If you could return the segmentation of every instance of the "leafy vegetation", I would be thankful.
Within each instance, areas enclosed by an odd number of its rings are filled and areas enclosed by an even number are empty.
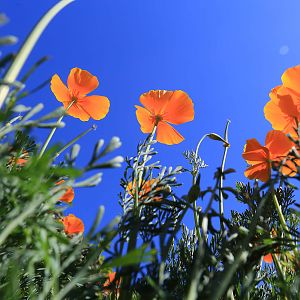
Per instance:
[[[78,169],[75,163],[80,153],[79,139],[95,128],[90,128],[72,139],[64,146],[47,147],[56,129],[64,126],[62,119],[66,113],[84,120],[87,116],[83,113],[79,114],[70,106],[86,97],[75,95],[69,86],[71,96],[64,107],[42,116],[43,104],[39,104],[32,108],[20,104],[20,100],[46,85],[42,84],[32,91],[26,91],[26,81],[47,58],[41,58],[21,80],[17,81],[19,71],[45,26],[56,13],[71,1],[62,0],[45,16],[32,32],[34,39],[28,38],[17,55],[10,54],[0,60],[0,66],[6,71],[0,83],[0,288],[1,298],[9,300],[26,299],[250,299],[298,299],[300,286],[299,225],[300,221],[299,206],[295,197],[296,186],[290,183],[290,175],[294,176],[293,183],[299,181],[299,132],[282,140],[287,145],[293,144],[279,160],[273,145],[257,146],[268,152],[268,160],[262,162],[270,173],[247,173],[252,182],[238,182],[235,187],[224,186],[224,177],[231,176],[234,170],[225,168],[226,155],[229,147],[228,123],[223,137],[215,133],[206,134],[199,142],[197,149],[184,152],[185,167],[179,166],[165,167],[155,160],[157,141],[168,144],[181,142],[182,136],[172,127],[173,136],[162,134],[162,127],[172,118],[185,123],[193,118],[192,102],[184,92],[180,91],[180,98],[188,107],[185,117],[179,116],[174,108],[163,107],[164,118],[155,104],[150,119],[142,117],[144,107],[137,107],[137,115],[143,131],[149,134],[145,140],[138,144],[136,154],[125,159],[125,169],[121,184],[122,190],[118,199],[123,211],[122,216],[114,218],[108,226],[98,229],[105,209],[100,207],[97,217],[91,229],[83,234],[83,223],[73,215],[70,222],[64,212],[72,198],[72,188],[92,187],[100,183],[103,169],[120,167],[124,159],[119,155],[109,160],[105,160],[107,154],[116,152],[121,145],[120,139],[114,136],[107,145],[102,139],[96,143],[85,166]],[[199,147],[206,137],[225,147],[221,166],[216,171],[210,187],[202,187],[200,177],[201,169],[207,167],[199,155]],[[228,218],[224,215],[224,199],[240,202],[245,208],[243,212],[232,211]],[[42,147],[31,132],[39,128],[51,129],[51,133]],[[190,177],[192,185],[185,195],[178,195],[179,175]],[[184,225],[184,218],[189,211],[193,212],[195,227],[191,230]],[[259,168],[255,159],[249,159],[248,151],[253,151],[248,140],[244,155],[251,167]],[[151,91],[150,95],[157,99],[173,95],[177,92]],[[84,76],[97,80],[88,72],[75,67],[71,72]],[[2,37],[0,41],[1,46],[13,43],[14,37]],[[87,110],[88,117],[102,118],[106,115],[94,115]],[[149,92],[142,95],[147,108]],[[0,23],[6,20],[5,15],[0,15]],[[282,169],[287,167],[293,174],[288,173]],[[61,163],[55,161],[59,155]],[[88,175],[92,170],[97,174]],[[67,153],[63,159],[61,153]],[[199,206],[199,202],[208,204]]]

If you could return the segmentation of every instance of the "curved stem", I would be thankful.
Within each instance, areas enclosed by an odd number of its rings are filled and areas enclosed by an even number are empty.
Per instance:
[[[221,229],[223,232],[225,228],[224,225],[223,220],[224,214],[224,210],[223,195],[222,191],[223,185],[223,174],[225,166],[226,159],[229,146],[228,139],[228,129],[230,122],[230,120],[228,120],[226,124],[224,135],[224,140],[225,140],[227,144],[224,144],[224,149],[222,161],[221,166],[221,171],[219,185],[219,204],[220,222]]]
[[[195,229],[197,236],[197,237],[200,242],[201,236],[201,232],[200,228],[199,219],[197,215],[197,211],[198,209],[197,205],[197,201],[196,199],[193,203],[193,213],[194,219]],[[199,141],[196,147],[195,156],[197,159],[200,147],[200,146],[204,140],[208,135],[209,134],[205,134]],[[192,185],[195,185],[196,183],[197,177],[199,172],[198,168],[196,168],[193,173]]]
[[[199,150],[200,146],[203,141],[209,134],[205,134],[199,141],[196,147],[195,155],[197,158]]]

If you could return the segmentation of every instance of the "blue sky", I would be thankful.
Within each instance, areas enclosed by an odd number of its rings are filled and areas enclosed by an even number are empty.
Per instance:
[[[264,119],[263,108],[268,100],[268,92],[281,82],[279,78],[286,68],[300,64],[300,20],[298,14],[300,7],[300,1],[260,0],[229,1],[168,0],[78,0],[64,9],[50,24],[39,41],[25,66],[24,71],[44,55],[51,55],[51,60],[42,66],[27,84],[31,89],[57,72],[65,82],[71,68],[78,67],[88,70],[99,78],[101,86],[93,93],[107,96],[111,102],[110,112],[104,120],[84,123],[71,117],[65,119],[67,126],[56,133],[53,142],[64,142],[95,123],[99,128],[81,140],[82,150],[79,164],[84,164],[92,150],[92,146],[100,137],[108,141],[113,136],[119,136],[123,144],[116,154],[126,156],[134,156],[137,143],[145,137],[141,132],[136,118],[134,105],[139,103],[139,95],[151,89],[185,90],[195,102],[195,121],[176,127],[186,140],[179,145],[171,146],[157,144],[158,158],[163,165],[187,165],[182,155],[182,151],[194,149],[198,141],[205,133],[214,132],[222,134],[227,120],[231,120],[229,135],[230,146],[226,167],[233,167],[237,172],[229,177],[227,182],[234,185],[236,181],[246,181],[243,172],[246,166],[241,156],[246,139],[256,137],[262,144],[271,125]],[[122,211],[118,204],[119,184],[124,168],[104,171],[102,184],[95,188],[77,190],[73,206],[68,210],[83,219],[88,228],[91,224],[99,205],[106,206],[105,223]],[[37,21],[57,1],[23,0],[3,0],[1,9],[10,18],[10,22],[1,28],[1,35],[14,34],[20,39],[16,46],[4,48],[2,54],[16,50]],[[205,141],[199,154],[210,167],[202,171],[202,188],[213,185],[212,178],[216,168],[221,162],[223,147],[214,141]],[[48,86],[39,92],[23,100],[25,105],[33,105],[43,101],[47,112],[59,106]],[[184,183],[178,195],[187,193],[191,179],[187,173],[178,179]],[[224,203],[227,211],[238,206],[237,201],[232,198]],[[42,143],[48,133],[46,129],[35,134]]]

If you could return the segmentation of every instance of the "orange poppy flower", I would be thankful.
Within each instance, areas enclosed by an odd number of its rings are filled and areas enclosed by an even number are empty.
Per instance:
[[[29,154],[26,150],[22,150],[22,153],[17,157],[12,155],[7,164],[8,167],[15,165],[18,167],[24,167],[27,162],[29,158]]]
[[[149,180],[144,182],[140,191],[139,192],[139,201],[144,201],[147,197],[148,194],[153,188],[153,184],[154,186],[157,181],[157,179],[151,179]],[[135,197],[136,189],[135,190],[136,184],[132,182],[129,182],[127,186],[127,190],[129,194],[133,197]],[[153,197],[151,200],[155,202],[160,201],[163,199],[160,197]],[[160,187],[154,187],[154,188],[156,191],[160,191],[164,189],[164,187],[158,186]],[[165,188],[166,191],[167,191],[171,188]]]
[[[106,296],[108,296],[112,290],[112,287],[114,288],[117,295],[119,294],[120,287],[122,279],[120,277],[120,280],[115,280],[116,276],[116,272],[112,272],[108,274],[108,278],[104,283],[103,285],[104,291],[103,295]],[[112,286],[111,287],[112,283],[114,283],[114,286]]]
[[[67,188],[66,186],[66,191],[61,197],[59,200],[60,201],[68,203],[71,203],[73,201],[74,197],[74,192],[73,188],[68,186]],[[55,184],[55,185],[59,185],[65,182],[64,180],[60,180],[60,181]]]
[[[108,274],[108,278],[103,285],[103,287],[108,287],[115,281],[116,273],[117,272],[112,272]],[[116,282],[116,286],[119,286],[119,283],[121,282],[117,281]]]
[[[141,131],[144,133],[151,133],[155,125],[157,125],[157,136],[156,138],[158,142],[170,145],[179,143],[184,140],[183,136],[173,128],[170,124],[174,124],[176,125],[191,121],[194,119],[194,111],[193,102],[186,93],[180,90],[173,91],[159,90],[152,90],[141,95],[140,102],[145,106],[143,107],[136,105],[136,113],[137,119],[141,127]]]
[[[95,95],[87,96],[87,94],[91,92],[97,88],[99,84],[97,77],[93,75],[87,71],[79,68],[73,68],[70,72],[67,82],[68,87],[67,88],[56,73],[51,80],[51,89],[55,96],[58,101],[62,102],[68,114],[83,121],[88,121],[90,117],[96,120],[103,119],[107,114],[109,110],[110,103],[107,97]]]
[[[287,176],[292,177],[296,175],[298,170],[297,168],[300,167],[300,159],[298,158],[294,158],[290,156],[288,156],[287,159],[282,167],[281,171],[283,175]]]
[[[20,166],[24,166],[27,162],[29,158],[29,155],[27,151],[25,150],[23,150],[21,155],[20,156],[16,161],[16,165]]]
[[[242,156],[250,166],[244,173],[247,178],[252,179],[258,179],[264,182],[268,180],[271,174],[272,162],[281,162],[286,156],[289,152],[293,145],[286,135],[280,131],[276,130],[270,130],[267,135],[265,142],[265,146],[262,146],[255,138],[247,140]]]
[[[272,125],[273,129],[280,130],[284,132],[284,133],[288,133],[295,138],[297,138],[297,134],[295,130],[298,128],[298,123],[300,120],[300,65],[288,69],[283,73],[282,78],[282,85],[276,87],[271,91],[269,95],[271,99],[264,107],[264,113],[266,118]]]
[[[272,254],[270,253],[266,255],[263,257],[263,260],[265,263],[272,264],[273,262]]]
[[[263,260],[265,263],[272,264],[273,262],[272,254],[270,253],[266,254],[268,255],[263,256]],[[273,228],[272,227],[271,236],[272,237],[277,237],[277,233],[275,229]]]
[[[84,225],[81,219],[80,219],[75,216],[76,215],[70,214],[69,215],[63,218],[62,221],[64,225],[64,230],[66,234],[76,234],[83,233],[84,231]]]

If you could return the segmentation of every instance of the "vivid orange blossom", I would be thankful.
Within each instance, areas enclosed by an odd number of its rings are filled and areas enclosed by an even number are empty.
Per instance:
[[[283,132],[276,130],[272,130],[268,132],[265,141],[265,146],[262,146],[255,138],[247,140],[242,156],[250,166],[245,170],[245,176],[250,179],[258,179],[265,182],[270,178],[272,167],[272,163],[279,163],[286,158],[287,155],[293,146],[293,143],[289,139]],[[288,166],[282,166],[281,170],[283,174],[289,174],[291,170]]]
[[[87,71],[79,68],[73,68],[70,72],[67,81],[67,87],[56,73],[51,80],[51,89],[55,96],[58,101],[62,102],[68,114],[83,121],[87,121],[91,118],[98,120],[103,119],[107,114],[109,110],[110,103],[107,97],[96,95],[87,96],[87,94],[91,92],[97,88],[99,84],[98,78]]]
[[[151,133],[156,125],[157,127],[157,131],[156,140],[161,143],[169,145],[177,144],[183,141],[184,137],[169,124],[179,125],[194,120],[194,111],[193,102],[186,93],[180,90],[171,91],[161,90],[152,90],[141,95],[140,100],[144,107],[136,105],[136,113],[137,119],[141,127],[141,131],[144,133]]]

